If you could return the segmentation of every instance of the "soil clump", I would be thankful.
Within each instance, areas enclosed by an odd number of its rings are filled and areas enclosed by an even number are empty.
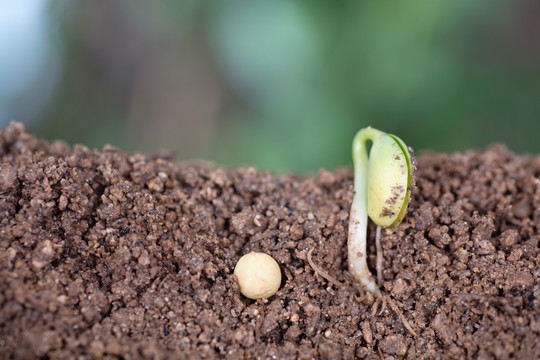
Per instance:
[[[485,151],[448,154],[427,153],[418,157],[417,186],[403,223],[395,229],[381,231],[384,262],[382,291],[394,299],[419,337],[411,336],[393,310],[374,311],[375,300],[370,294],[358,291],[352,286],[337,286],[317,275],[307,260],[311,249],[313,262],[341,283],[352,284],[347,269],[347,230],[353,178],[352,167],[305,176],[278,175],[249,168],[225,169],[201,162],[175,163],[170,154],[130,154],[111,146],[99,151],[77,145],[71,148],[61,142],[49,143],[26,133],[22,125],[14,123],[0,134],[0,358],[125,358],[173,358],[388,359],[536,359],[540,357],[540,156],[517,155],[498,145]],[[252,251],[268,253],[280,264],[283,280],[279,292],[269,299],[256,301],[241,296],[232,273],[236,262],[242,255]],[[368,259],[372,270],[375,266],[374,224],[369,227]]]

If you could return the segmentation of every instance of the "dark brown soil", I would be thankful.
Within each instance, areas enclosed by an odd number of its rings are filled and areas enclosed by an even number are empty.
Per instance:
[[[343,283],[349,283],[346,244],[349,208],[352,198],[352,170],[321,171],[315,176],[274,175],[248,168],[226,170],[202,163],[174,163],[167,154],[133,155],[111,147],[96,152],[79,145],[71,149],[59,142],[49,144],[25,133],[21,125],[13,124],[0,137],[0,352],[2,358],[257,358],[480,359],[536,359],[540,357],[540,156],[516,155],[497,145],[484,153],[424,154],[418,158],[417,187],[407,216],[397,229],[383,231],[384,267],[384,292],[394,298],[419,337],[412,337],[392,310],[373,314],[374,298],[349,286],[338,288],[316,274],[306,260],[309,249],[313,249],[313,262]],[[236,260],[250,250],[271,254],[280,264],[284,280],[279,292],[268,300],[252,301],[241,296],[232,274]],[[374,227],[370,227],[369,264],[375,265]]]

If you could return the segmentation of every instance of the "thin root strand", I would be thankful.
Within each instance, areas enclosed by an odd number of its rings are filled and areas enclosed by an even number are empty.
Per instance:
[[[346,285],[342,283],[333,277],[324,270],[319,267],[313,262],[312,257],[313,248],[312,248],[308,251],[307,258],[308,262],[313,269],[317,274],[325,279],[332,284],[339,288],[345,287]]]
[[[381,309],[378,315],[382,314],[386,308],[387,302],[390,306],[390,307],[400,319],[405,327],[413,336],[417,337],[418,335],[414,330],[407,320],[403,314],[401,310],[393,300],[389,296],[384,294],[378,289],[372,292],[375,296],[376,300],[372,308],[372,315],[376,314],[378,307],[378,302],[381,301]],[[339,288],[342,288],[348,286],[346,284],[342,283],[315,264],[312,258],[312,253],[314,249],[312,247],[308,252],[307,256],[307,260],[310,265],[315,272],[317,274],[325,279],[330,283],[334,285]]]

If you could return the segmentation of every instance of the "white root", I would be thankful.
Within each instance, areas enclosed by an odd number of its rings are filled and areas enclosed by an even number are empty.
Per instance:
[[[373,291],[369,290],[377,299],[372,308],[372,313],[373,317],[377,311],[377,303],[380,301],[382,304],[380,312],[379,310],[379,315],[383,313],[386,308],[386,303],[389,303],[392,309],[400,319],[404,325],[407,330],[414,336],[418,336],[414,330],[404,316],[402,312],[395,302],[387,295],[380,292],[379,288],[375,287]],[[312,268],[315,272],[317,274],[325,279],[330,283],[334,285],[338,288],[342,288],[347,287],[347,284],[342,283],[317,265],[315,263],[312,258],[312,253],[314,249],[312,248],[308,251],[307,258],[308,262]],[[355,289],[359,290],[358,288]]]
[[[379,291],[378,287],[373,278],[368,268],[367,264],[366,239],[367,225],[368,219],[366,215],[362,216],[359,214],[366,214],[366,205],[364,201],[355,195],[353,201],[350,212],[349,224],[348,245],[349,271],[354,275],[356,281],[363,285],[368,290],[374,294]]]
[[[380,290],[367,265],[366,237],[368,216],[358,216],[358,214],[365,214],[365,201],[355,194],[351,208],[349,223],[348,246],[349,264],[349,268],[354,277],[356,282],[360,284],[374,295],[378,299],[383,303],[379,314],[384,311],[387,302],[401,320],[406,329],[414,336],[418,336],[404,316],[402,312],[395,302],[387,295],[383,294]],[[382,256],[379,265],[379,259],[376,266],[379,275],[382,271]],[[381,253],[378,248],[377,255]]]
[[[377,259],[376,263],[377,279],[377,283],[379,287],[381,287],[383,283],[382,268],[383,270],[383,259],[382,248],[380,240],[381,234],[381,227],[377,225],[376,234],[376,251]]]

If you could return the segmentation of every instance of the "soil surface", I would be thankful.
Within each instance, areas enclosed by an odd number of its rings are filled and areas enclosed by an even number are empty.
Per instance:
[[[98,152],[79,145],[70,148],[61,142],[48,143],[26,133],[21,124],[13,124],[0,135],[0,358],[145,358],[164,359],[171,358],[378,359],[538,359],[540,355],[540,156],[516,155],[497,145],[482,153],[424,154],[418,158],[417,187],[404,222],[395,229],[382,231],[384,292],[393,298],[418,336],[414,338],[390,307],[379,313],[374,297],[353,287],[347,269],[346,242],[349,210],[353,194],[351,168],[320,172],[314,176],[277,175],[248,168],[226,170],[206,163],[175,163],[170,154],[134,155],[109,146]],[[284,276],[278,294],[266,300],[253,301],[242,296],[232,274],[238,258],[249,251],[265,252],[277,260]],[[312,248],[314,263],[347,286],[334,286],[315,273],[306,258]],[[370,224],[368,250],[370,267],[375,267],[374,226]]]

